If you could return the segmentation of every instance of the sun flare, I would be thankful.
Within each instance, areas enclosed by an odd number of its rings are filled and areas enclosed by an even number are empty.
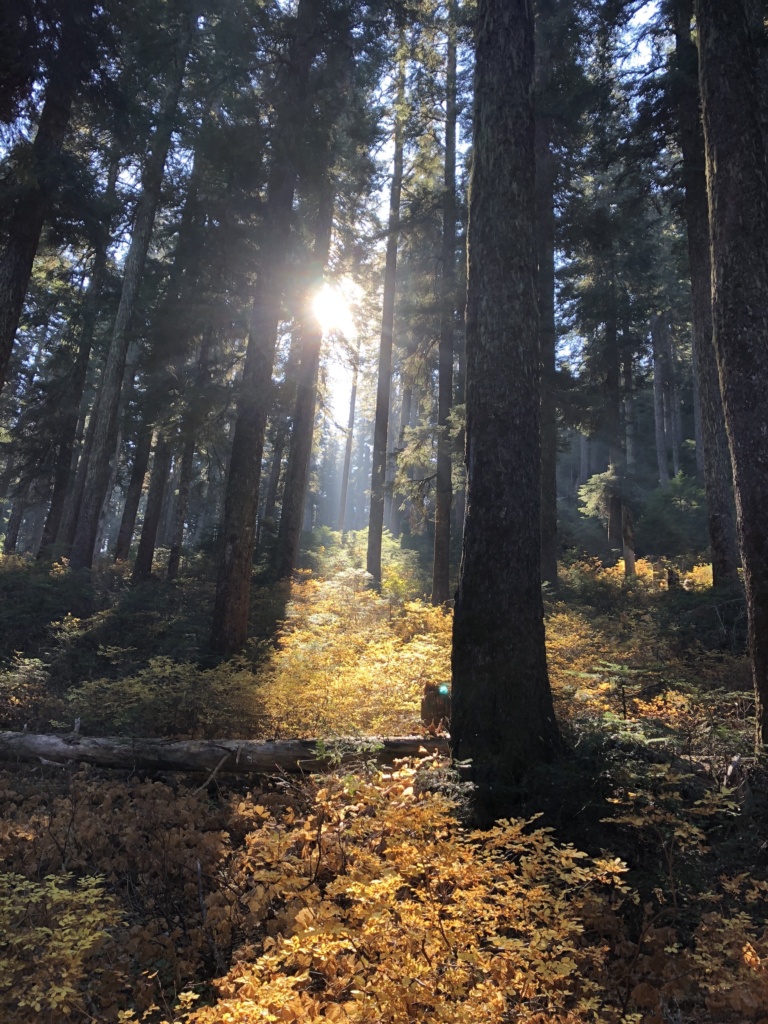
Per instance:
[[[354,340],[357,335],[357,329],[354,317],[348,300],[351,296],[351,290],[357,287],[354,282],[344,279],[337,285],[324,283],[313,300],[313,312],[325,336],[335,332],[341,334],[346,340]]]

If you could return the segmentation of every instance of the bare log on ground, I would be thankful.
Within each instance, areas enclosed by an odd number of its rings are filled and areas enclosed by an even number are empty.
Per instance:
[[[56,735],[1,732],[0,737],[0,762],[82,763],[105,768],[236,773],[241,774],[268,773],[278,769],[288,772],[310,772],[327,768],[336,757],[345,762],[363,757],[387,763],[395,759],[417,756],[421,753],[448,753],[448,740],[444,737],[420,737],[368,738],[330,742],[318,753],[318,740],[280,740],[267,742],[247,740],[175,740],[113,737],[90,737],[77,734]]]

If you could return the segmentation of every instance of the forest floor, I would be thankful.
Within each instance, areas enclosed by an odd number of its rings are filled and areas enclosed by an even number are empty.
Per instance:
[[[374,1022],[628,1022],[714,1024],[768,1021],[768,775],[752,755],[753,701],[746,657],[743,598],[711,592],[706,567],[696,567],[672,591],[642,562],[635,582],[592,561],[563,566],[559,592],[547,598],[548,657],[557,710],[570,753],[562,762],[531,772],[521,785],[514,817],[485,832],[473,831],[467,820],[468,792],[459,775],[435,757],[382,769],[372,757],[313,776],[275,775],[254,780],[8,764],[0,774],[0,1016],[8,1024],[69,1021],[162,1021],[197,1024],[314,1020]],[[122,567],[108,567],[89,580],[16,558],[0,562],[0,729],[67,732],[79,718],[81,731],[96,735],[223,737],[319,737],[330,750],[339,737],[418,733],[424,686],[449,681],[451,615],[415,598],[421,584],[414,559],[390,557],[382,597],[367,589],[354,541],[348,550],[315,551],[315,569],[293,583],[256,588],[250,650],[235,662],[217,663],[204,654],[213,583],[207,561],[193,562],[180,582],[131,588]]]

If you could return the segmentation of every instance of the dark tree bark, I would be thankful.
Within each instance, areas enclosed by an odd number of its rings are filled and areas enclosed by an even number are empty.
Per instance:
[[[763,126],[763,99],[761,61],[765,46],[763,27],[752,28],[746,0],[696,0],[695,11],[699,37],[700,69],[711,235],[714,337],[734,474],[739,538],[746,590],[749,642],[756,701],[756,742],[759,750],[768,740],[768,531],[765,524],[768,505],[768,253],[768,164]]]
[[[129,250],[126,257],[121,294],[100,388],[101,393],[95,415],[93,442],[88,462],[82,498],[70,558],[70,566],[74,569],[90,568],[93,559],[100,512],[106,495],[118,426],[118,410],[130,338],[130,325],[142,280],[177,109],[196,20],[194,13],[189,13],[183,18],[174,52],[174,65],[165,93],[157,126],[145,164],[142,179],[142,191],[137,206]]]
[[[555,172],[546,123],[537,120],[536,134],[538,290],[539,330],[542,370],[541,419],[542,482],[541,540],[542,550],[542,580],[556,589],[558,581],[557,552],[557,410],[555,390],[556,367],[555,278],[555,217],[554,200]]]
[[[297,175],[297,162],[306,116],[309,72],[319,44],[316,26],[317,0],[299,0],[295,33],[285,66],[284,105],[279,114],[268,188],[262,243],[244,367],[242,378],[226,489],[222,555],[218,573],[210,645],[212,651],[230,655],[243,647],[247,637],[255,526],[265,429],[272,390],[272,378],[281,308],[283,270],[286,258]]]
[[[541,454],[542,460],[541,533],[542,580],[556,591],[558,583],[558,564],[557,454],[558,438],[556,385],[555,252],[556,219],[555,210],[556,163],[552,152],[553,118],[551,109],[547,109],[548,95],[551,91],[553,28],[556,18],[555,5],[540,0],[536,7],[535,74],[536,98],[535,144],[536,158],[536,236],[538,267],[538,301],[542,380],[541,395]]]
[[[737,582],[739,557],[732,489],[733,473],[727,437],[713,336],[709,223],[703,129],[701,121],[698,81],[698,52],[691,35],[693,0],[677,0],[675,11],[675,34],[678,71],[676,98],[683,166],[683,178],[692,298],[694,368],[700,409],[704,483],[707,500],[709,533],[714,587],[730,586]]]
[[[403,179],[403,109],[405,90],[405,75],[404,62],[401,57],[398,79],[395,113],[393,173],[391,182],[383,299],[382,321],[379,353],[376,402],[372,453],[368,543],[367,548],[367,570],[376,589],[380,589],[382,574],[382,538],[384,514],[388,424],[392,369],[392,358],[401,196]]]
[[[163,505],[163,501],[169,476],[173,454],[173,445],[171,439],[161,434],[156,441],[148,495],[140,539],[132,574],[132,582],[137,583],[151,576],[154,554]]]
[[[442,605],[450,599],[450,540],[452,489],[452,469],[451,442],[448,432],[448,422],[453,400],[453,378],[456,295],[456,153],[457,99],[457,10],[455,0],[448,4],[444,181],[440,333],[438,357],[438,398],[437,455],[435,497],[435,527],[432,588],[432,605]]]
[[[125,498],[122,517],[114,552],[115,562],[126,560],[129,556],[135,525],[151,451],[152,429],[148,423],[142,422],[137,435],[131,472]]]
[[[290,577],[298,558],[302,524],[310,473],[322,336],[322,330],[310,307],[315,289],[322,278],[329,254],[333,222],[334,193],[332,184],[327,180],[322,184],[310,277],[312,282],[305,298],[301,329],[302,333],[301,358],[296,393],[296,400],[278,536],[276,564],[277,578]]]
[[[50,72],[43,105],[30,155],[31,166],[27,170],[27,184],[17,201],[7,224],[6,243],[0,257],[0,389],[4,386],[14,340],[42,230],[56,186],[56,165],[61,154],[70,121],[73,103],[86,69],[87,59],[91,50],[87,45],[90,23],[95,5],[93,0],[69,0],[60,6],[62,22],[58,47]]]
[[[451,732],[454,757],[471,759],[481,817],[492,817],[510,809],[510,788],[529,766],[551,759],[560,747],[546,665],[540,557],[540,458],[539,413],[540,363],[536,301],[534,130],[531,96],[533,73],[533,5],[531,0],[479,0],[477,13],[473,168],[470,189],[467,328],[467,502],[462,565],[454,621]]]

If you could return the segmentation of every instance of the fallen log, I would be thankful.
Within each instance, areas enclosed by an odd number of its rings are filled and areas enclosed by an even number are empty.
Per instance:
[[[177,740],[112,737],[91,737],[78,734],[55,735],[2,732],[0,736],[0,762],[38,762],[62,765],[68,763],[84,764],[105,768],[249,774],[270,773],[277,769],[289,772],[310,772],[327,768],[334,760],[346,762],[363,757],[385,763],[425,753],[448,753],[448,740],[444,737],[419,737],[369,738],[336,741],[300,740],[255,741],[247,740]]]

